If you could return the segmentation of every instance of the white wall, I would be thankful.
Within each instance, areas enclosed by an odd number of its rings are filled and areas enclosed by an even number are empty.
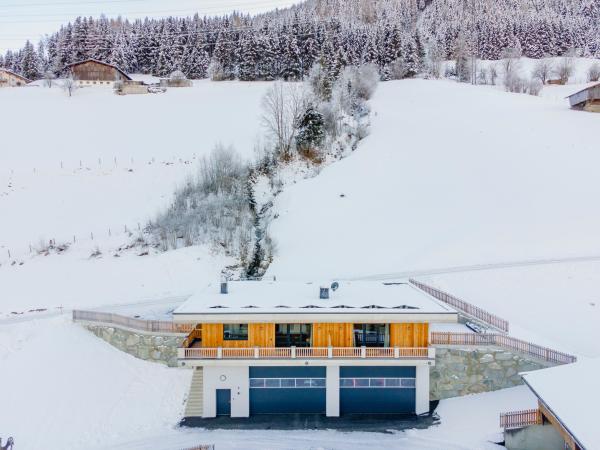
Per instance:
[[[216,417],[216,389],[231,389],[231,417],[249,417],[249,366],[245,366],[210,366],[204,367],[203,382],[203,394],[204,402],[203,417],[207,418]]]
[[[416,365],[416,414],[418,415],[428,413],[430,408],[429,404],[430,396],[430,380],[429,365]]]
[[[340,414],[340,394],[339,390],[340,386],[339,376],[340,372],[340,366],[326,366],[326,417],[338,417]]]

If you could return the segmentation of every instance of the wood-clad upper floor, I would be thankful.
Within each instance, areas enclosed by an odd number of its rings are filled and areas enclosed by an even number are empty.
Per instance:
[[[76,80],[85,81],[106,81],[110,82],[128,80],[132,79],[127,74],[114,65],[95,60],[88,60],[72,64],[67,66],[67,70],[71,73]]]
[[[388,323],[374,324],[352,323],[317,323],[299,324],[253,323],[237,324],[210,323],[198,324],[187,340],[185,346],[192,347],[216,348],[291,347],[407,347],[427,347],[429,343],[429,323]]]

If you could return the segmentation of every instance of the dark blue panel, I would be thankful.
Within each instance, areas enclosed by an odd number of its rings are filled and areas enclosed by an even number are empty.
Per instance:
[[[358,377],[356,378],[369,377],[393,377],[400,378],[404,377],[408,378],[412,378],[416,377],[416,368],[413,366],[342,366],[340,369],[340,377],[345,378]]]
[[[282,388],[276,389],[250,389],[250,414],[290,414],[294,413],[311,414],[324,414],[326,410],[326,389],[322,388],[315,388],[303,389],[299,388],[289,389]]]
[[[216,389],[217,413],[218,416],[231,416],[231,389]]]
[[[413,388],[402,389],[386,388],[373,389],[367,388],[340,388],[340,414],[415,414],[416,390]]]
[[[326,378],[326,367],[298,366],[276,366],[274,367],[250,367],[249,374],[250,378]]]

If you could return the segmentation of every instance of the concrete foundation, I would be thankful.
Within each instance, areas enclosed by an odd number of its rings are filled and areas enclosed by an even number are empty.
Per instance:
[[[532,425],[524,428],[512,430],[507,430],[504,432],[505,442],[505,447],[509,450],[564,450],[565,444],[559,432],[549,423],[544,425]]]

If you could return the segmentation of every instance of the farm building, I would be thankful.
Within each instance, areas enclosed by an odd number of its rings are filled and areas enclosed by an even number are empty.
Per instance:
[[[590,86],[567,97],[572,108],[592,112],[600,112],[600,82]]]
[[[114,89],[115,93],[119,95],[144,94],[149,94],[148,86],[144,82],[135,80],[124,80],[114,83]]]
[[[195,410],[186,412],[187,419],[221,416],[247,417],[259,414],[321,414],[331,417],[356,414],[425,414],[430,410],[430,367],[435,364],[435,349],[429,345],[429,324],[434,323],[458,323],[458,313],[411,285],[386,285],[375,283],[346,283],[338,289],[337,283],[323,288],[312,283],[250,282],[222,282],[220,291],[212,287],[191,297],[174,312],[174,322],[195,324],[194,329],[179,350],[179,365],[194,368],[192,391],[200,401]]]
[[[31,80],[28,79],[9,70],[4,68],[0,68],[0,87],[14,87],[23,86],[29,83]]]
[[[80,86],[107,85],[112,85],[116,81],[131,81],[131,79],[125,72],[114,65],[93,59],[89,59],[67,65],[63,71],[63,76],[71,75],[77,81]]]
[[[597,372],[600,368],[600,359],[596,358],[575,363],[522,374],[523,381],[538,400],[538,409],[503,414],[501,421],[505,429],[505,447],[510,450],[530,450],[534,449],[553,450],[579,450],[600,448],[600,430],[595,421],[595,403],[591,400],[597,396]]]

